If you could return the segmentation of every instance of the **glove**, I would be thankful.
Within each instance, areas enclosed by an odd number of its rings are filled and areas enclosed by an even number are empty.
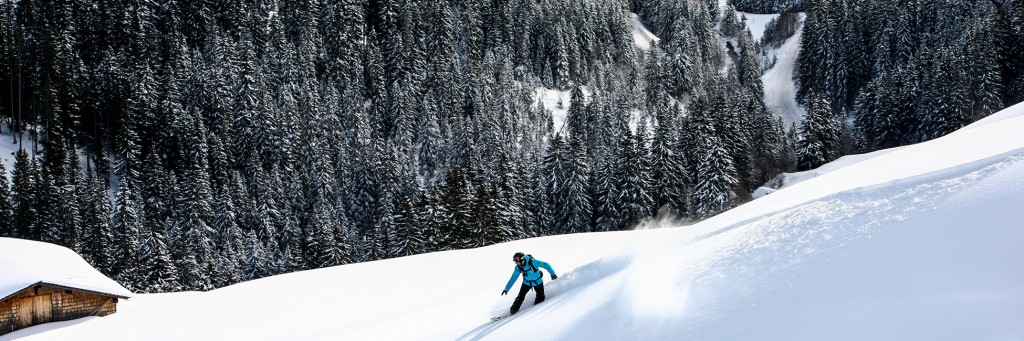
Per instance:
[[[559,277],[556,275],[552,274],[551,276],[552,280],[555,280]]]
[[[503,290],[501,294],[502,296],[503,294],[503,296],[507,294],[508,291],[507,290]]]

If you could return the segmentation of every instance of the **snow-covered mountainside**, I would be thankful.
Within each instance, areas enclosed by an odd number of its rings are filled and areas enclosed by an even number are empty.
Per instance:
[[[796,101],[796,84],[793,76],[797,57],[800,51],[803,28],[801,27],[777,49],[767,51],[768,59],[774,59],[775,63],[770,69],[765,70],[761,78],[764,88],[764,95],[763,99],[766,106],[771,112],[782,118],[787,128],[793,124],[797,124],[801,121],[805,111]],[[754,20],[750,23],[752,32],[764,32],[765,21],[763,16],[754,16],[759,20]]]
[[[942,138],[867,158],[791,186],[695,225],[664,229],[569,235],[523,240],[476,249],[442,252],[281,275],[205,292],[141,295],[122,304],[116,315],[34,327],[6,335],[0,339],[59,340],[92,339],[115,340],[284,340],[336,339],[341,340],[611,339],[634,340],[696,339],[715,340],[754,339],[1024,339],[1024,233],[1018,212],[1024,203],[1024,103]],[[509,260],[515,251],[525,251],[552,264],[560,277],[553,281],[546,275],[548,301],[533,307],[531,293],[521,314],[493,323],[487,319],[507,309],[513,297],[498,295],[514,269]]]

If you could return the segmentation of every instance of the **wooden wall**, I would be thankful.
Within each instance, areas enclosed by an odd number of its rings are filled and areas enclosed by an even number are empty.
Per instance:
[[[43,323],[69,320],[89,316],[105,316],[116,312],[116,297],[41,284],[27,288],[0,302],[0,335],[31,326]]]

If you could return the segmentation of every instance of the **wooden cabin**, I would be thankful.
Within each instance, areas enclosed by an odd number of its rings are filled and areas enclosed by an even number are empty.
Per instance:
[[[0,299],[0,335],[28,327],[44,323],[71,320],[91,316],[105,316],[115,313],[118,300],[129,298],[123,295],[101,292],[42,282],[38,282],[8,296]]]
[[[133,294],[116,282],[100,273],[72,250],[52,244],[8,238],[0,238],[0,305],[0,335],[44,323],[71,320],[91,316],[106,316],[116,312],[118,300],[127,299]]]

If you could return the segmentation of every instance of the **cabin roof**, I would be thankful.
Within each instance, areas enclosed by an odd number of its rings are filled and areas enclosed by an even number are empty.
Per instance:
[[[74,251],[58,245],[12,238],[0,238],[0,288],[1,301],[27,288],[40,284],[107,295],[122,298],[129,298],[134,294],[90,265]]]

